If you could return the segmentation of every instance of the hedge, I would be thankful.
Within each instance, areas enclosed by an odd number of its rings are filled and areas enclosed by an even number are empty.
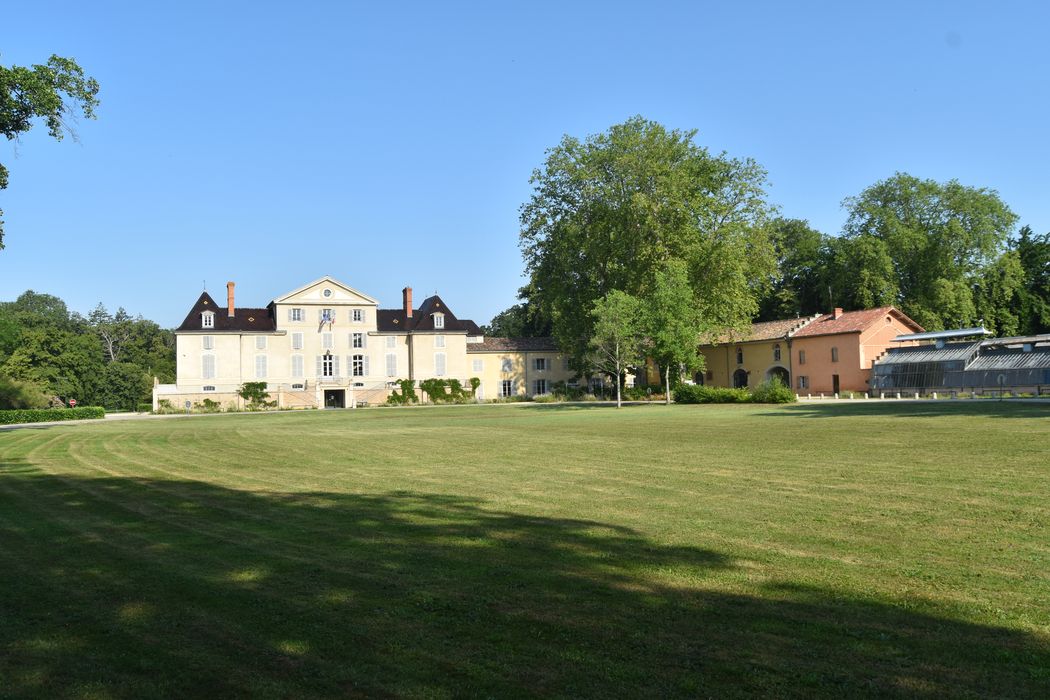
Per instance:
[[[96,419],[104,418],[105,412],[104,407],[78,407],[76,408],[25,409],[0,410],[0,425],[57,421]]]
[[[797,397],[791,389],[775,381],[766,382],[752,390],[745,388],[728,388],[697,385],[681,385],[674,390],[674,399],[676,403],[688,404],[703,403],[788,403],[796,401]]]

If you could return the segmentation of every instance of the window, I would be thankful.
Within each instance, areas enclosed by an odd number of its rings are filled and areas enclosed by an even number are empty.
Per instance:
[[[296,322],[302,322],[304,319],[304,310],[301,308],[290,308],[288,317],[289,321]]]
[[[302,355],[291,355],[291,376],[294,378],[300,378],[304,376],[304,363]]]
[[[202,378],[209,379],[216,377],[216,369],[215,356],[211,355],[204,355],[202,358]]]
[[[330,308],[324,308],[319,310],[319,321],[323,323],[329,323],[334,322],[335,318],[334,311]]]
[[[207,350],[212,350],[214,347],[214,336],[207,335],[202,337],[202,349]]]
[[[736,348],[736,364],[741,365],[744,361],[742,348]]]
[[[483,359],[472,359],[472,372],[483,372]]]
[[[267,338],[264,336],[257,336],[255,345],[257,350],[265,350],[267,347]]]
[[[808,376],[798,376],[798,389],[806,389],[809,387]]]
[[[318,376],[325,378],[331,378],[335,377],[338,370],[338,358],[329,353],[318,357]]]
[[[327,298],[331,297],[332,295],[332,290],[330,289],[324,289],[323,292],[323,296]]]
[[[355,309],[351,310],[352,321],[355,323],[364,323],[364,309]]]
[[[305,388],[304,383],[294,383],[290,386],[292,390],[302,390]]]
[[[388,349],[392,349],[396,347],[396,336],[386,336],[386,346]]]
[[[434,338],[434,347],[439,348],[445,348],[445,336],[441,335],[435,335]]]
[[[779,344],[775,344],[773,348],[773,359],[776,363],[781,361],[781,348]]]
[[[537,371],[545,371],[548,367],[547,362],[547,358],[534,358],[534,369]]]
[[[831,347],[831,362],[838,362],[839,358],[838,347]]]
[[[803,366],[806,362],[805,350],[800,350],[799,353],[799,364]]]
[[[446,372],[446,355],[443,353],[435,353],[434,360],[435,376],[444,376]]]
[[[358,332],[351,334],[351,348],[365,348],[365,334]]]
[[[206,311],[201,314],[201,320],[203,328],[214,328],[214,312]]]
[[[534,389],[533,394],[536,395],[541,395],[547,393],[547,379],[538,379],[533,381],[533,387]]]
[[[513,380],[503,380],[501,384],[501,397],[508,397],[514,395],[514,384]]]
[[[389,377],[397,377],[397,355],[393,353],[386,354],[386,375]]]
[[[501,371],[504,373],[510,373],[513,369],[513,362],[511,358],[503,358],[501,362]]]
[[[358,377],[368,376],[368,356],[357,354],[352,356],[351,360],[352,372],[353,376]]]
[[[291,339],[291,348],[294,350],[299,350],[303,349],[303,333],[297,332],[292,334]]]
[[[266,378],[267,374],[267,355],[256,355],[255,360],[255,377],[258,379]]]
[[[333,349],[334,345],[334,339],[332,333],[322,333],[322,348],[328,350]]]
[[[433,316],[435,329],[444,329],[444,313],[435,313]]]
[[[217,388],[213,385],[206,385],[202,387],[202,388],[204,392],[214,392]]]
[[[566,372],[570,371],[569,358],[566,356],[561,359],[562,370]]]
[[[705,376],[708,381],[713,380],[713,371],[711,370],[707,370]]]

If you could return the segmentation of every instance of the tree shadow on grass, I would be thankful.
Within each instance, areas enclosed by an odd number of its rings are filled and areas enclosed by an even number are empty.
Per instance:
[[[1045,638],[957,621],[822,590],[788,585],[764,587],[752,595],[718,593],[718,577],[733,573],[734,562],[716,549],[661,546],[624,527],[583,520],[550,518],[493,509],[478,500],[428,493],[347,494],[246,492],[197,482],[110,478],[84,479],[35,475],[31,465],[8,460],[0,469],[0,695],[49,697],[91,695],[107,697],[203,696],[300,697],[334,696],[725,696],[988,695],[1045,697],[1050,691],[1050,646]]]
[[[941,401],[923,400],[897,400],[888,401],[865,399],[822,403],[816,400],[781,406],[762,414],[767,416],[827,418],[873,416],[914,417],[972,416],[994,418],[1050,418],[1050,401],[1042,401],[948,400]]]

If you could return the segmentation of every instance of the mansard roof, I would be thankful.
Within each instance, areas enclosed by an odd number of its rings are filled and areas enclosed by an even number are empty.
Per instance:
[[[480,329],[474,321],[465,319],[459,320],[438,295],[433,295],[423,301],[418,309],[414,309],[411,318],[406,317],[403,309],[377,309],[377,329],[381,332],[431,331],[460,332],[465,332],[469,335],[481,335]],[[441,312],[444,316],[444,328],[437,329],[434,325],[434,316]]]
[[[271,308],[236,307],[233,316],[228,315],[228,309],[215,303],[214,299],[205,290],[176,331],[239,332],[273,332],[276,327]],[[214,311],[214,327],[204,328],[201,315],[207,311]]]

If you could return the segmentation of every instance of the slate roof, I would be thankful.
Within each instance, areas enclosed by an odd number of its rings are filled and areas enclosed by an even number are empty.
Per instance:
[[[485,337],[481,343],[467,343],[467,353],[500,352],[533,352],[558,351],[558,347],[554,339],[550,337],[522,338],[492,337]]]
[[[876,362],[881,365],[896,364],[906,364],[926,362],[959,361],[967,361],[978,349],[981,344],[979,340],[974,342],[946,343],[943,348],[938,348],[934,345],[930,344],[892,348]]]
[[[227,307],[216,304],[213,298],[207,292],[203,292],[199,298],[176,331],[239,332],[271,332],[275,330],[275,321],[270,308],[236,307],[234,317],[229,317]],[[214,328],[204,328],[202,324],[201,313],[209,310],[214,312]]]
[[[836,320],[833,314],[824,314],[793,334],[795,338],[847,333],[862,332],[887,315],[892,315],[919,332],[924,330],[921,326],[891,305],[872,309],[842,312]]]
[[[443,331],[447,332],[464,331],[469,335],[481,335],[480,329],[473,320],[459,320],[438,295],[434,295],[424,300],[418,309],[413,310],[412,318],[406,318],[403,309],[377,309],[377,331],[382,332],[431,331]],[[436,312],[444,313],[444,327],[440,329],[435,329],[433,317]]]

